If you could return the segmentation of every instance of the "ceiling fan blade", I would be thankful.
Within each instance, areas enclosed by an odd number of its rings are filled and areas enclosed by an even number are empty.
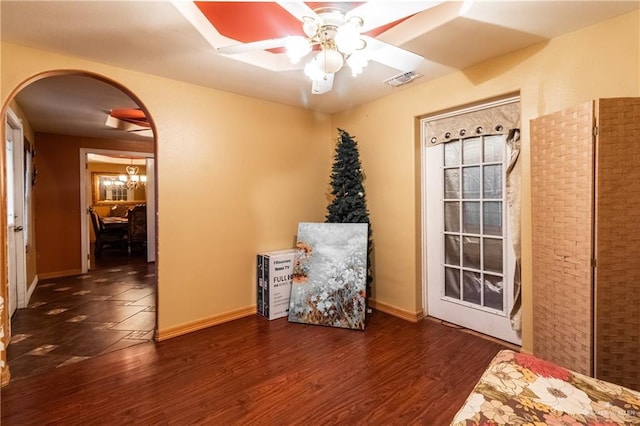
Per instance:
[[[303,18],[308,17],[312,18],[319,22],[320,18],[308,5],[301,1],[278,1],[277,3],[300,21],[303,21]]]
[[[334,77],[334,73],[325,74],[325,78],[320,80],[313,80],[312,87],[312,94],[323,94],[328,92],[332,90]]]
[[[368,36],[360,36],[365,40],[367,44],[365,51],[369,59],[399,70],[405,72],[414,70],[421,64],[424,59],[422,56],[401,48],[389,44]]]
[[[345,21],[352,17],[359,17],[364,21],[360,31],[365,32],[379,27],[433,7],[445,1],[408,1],[376,2],[374,1],[365,3],[353,9],[345,14]]]
[[[286,37],[281,38],[271,39],[257,41],[248,43],[244,43],[218,48],[216,52],[223,54],[235,54],[248,52],[260,50],[265,50],[275,48],[284,47],[286,42]]]

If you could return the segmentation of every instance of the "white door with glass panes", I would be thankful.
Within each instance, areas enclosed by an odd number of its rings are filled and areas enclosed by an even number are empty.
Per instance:
[[[505,161],[508,157],[506,135],[489,135],[456,140],[425,148],[425,203],[427,287],[427,315],[503,340],[517,344],[521,342],[520,336],[511,327],[509,313],[513,303],[512,283],[515,264],[512,246],[507,230],[507,205],[505,195]]]

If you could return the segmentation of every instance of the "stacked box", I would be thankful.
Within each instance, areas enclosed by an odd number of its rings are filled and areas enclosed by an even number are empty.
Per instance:
[[[257,310],[258,314],[270,320],[287,316],[288,315],[295,251],[295,249],[286,249],[261,253],[257,257]]]

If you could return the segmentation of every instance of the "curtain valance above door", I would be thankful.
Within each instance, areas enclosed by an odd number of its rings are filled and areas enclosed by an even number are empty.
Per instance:
[[[501,101],[498,105],[486,107],[486,104],[478,108],[470,108],[466,110],[435,116],[424,121],[424,133],[427,146],[432,146],[458,139],[484,135],[508,134],[511,129],[520,128],[520,111],[518,99],[513,100]]]

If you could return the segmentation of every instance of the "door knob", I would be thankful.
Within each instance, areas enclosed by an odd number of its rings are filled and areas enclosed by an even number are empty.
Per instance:
[[[19,232],[23,230],[23,226],[16,226],[18,227],[14,227],[14,232]]]

